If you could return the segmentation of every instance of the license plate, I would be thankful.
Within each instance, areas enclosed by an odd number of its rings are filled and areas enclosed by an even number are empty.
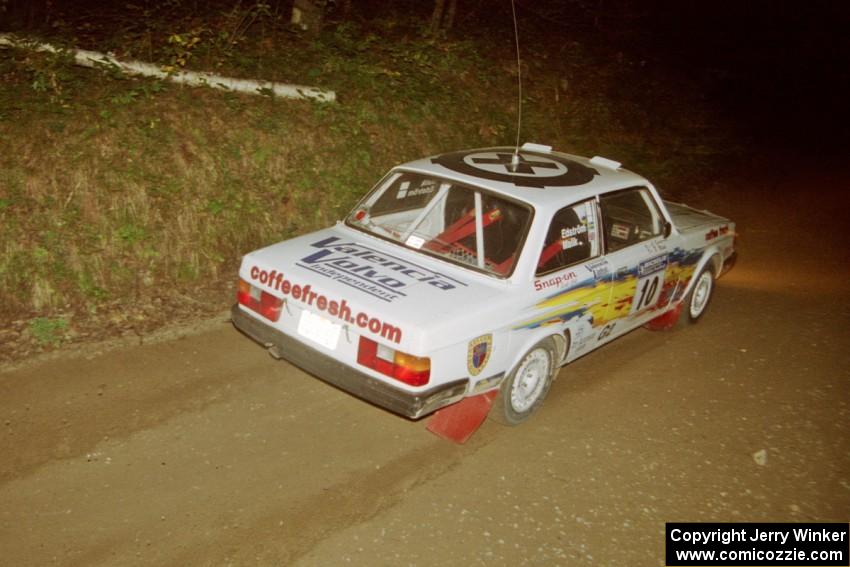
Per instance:
[[[330,350],[335,350],[340,336],[341,326],[325,319],[304,309],[301,313],[297,329],[298,334]]]

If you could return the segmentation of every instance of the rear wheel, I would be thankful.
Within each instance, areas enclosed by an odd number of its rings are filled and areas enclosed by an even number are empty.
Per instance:
[[[490,415],[498,422],[508,425],[517,425],[527,420],[542,404],[551,386],[556,368],[556,349],[553,340],[548,338],[538,343],[527,352],[503,382]]]

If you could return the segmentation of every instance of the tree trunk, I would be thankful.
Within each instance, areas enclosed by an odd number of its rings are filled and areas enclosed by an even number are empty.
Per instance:
[[[317,35],[321,30],[325,10],[326,0],[294,0],[292,11],[291,23],[297,26],[304,31],[312,35]]]
[[[337,3],[339,12],[342,16],[347,18],[351,12],[351,0],[339,0]]]
[[[435,36],[439,33],[445,7],[445,0],[435,0],[435,4],[429,29],[429,35]]]
[[[448,5],[445,0],[435,0],[435,4],[428,32],[433,37],[445,34],[452,28],[456,13],[457,0],[448,0]]]
[[[456,13],[457,0],[450,0],[442,31],[447,32],[452,29]]]

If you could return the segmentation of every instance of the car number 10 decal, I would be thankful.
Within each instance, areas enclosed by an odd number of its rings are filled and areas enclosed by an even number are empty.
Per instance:
[[[632,302],[631,314],[633,314],[656,305],[660,297],[663,286],[664,276],[667,264],[667,255],[665,254],[640,263],[638,267],[638,278],[635,295]]]

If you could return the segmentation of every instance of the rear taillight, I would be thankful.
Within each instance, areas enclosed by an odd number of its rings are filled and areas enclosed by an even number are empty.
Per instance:
[[[276,322],[280,316],[283,300],[250,284],[244,280],[240,279],[238,284],[237,297],[238,303],[258,313],[273,322]]]
[[[426,357],[416,357],[379,344],[374,341],[364,337],[359,338],[358,363],[390,377],[412,386],[421,386],[427,384],[430,378],[430,359]]]

